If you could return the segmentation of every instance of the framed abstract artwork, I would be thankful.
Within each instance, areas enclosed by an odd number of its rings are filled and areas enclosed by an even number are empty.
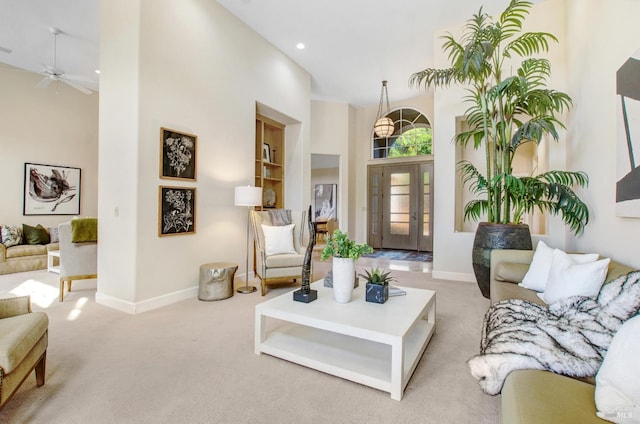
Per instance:
[[[195,234],[196,217],[195,210],[196,192],[195,188],[159,186],[159,207],[158,230],[159,236],[190,234]]]
[[[640,218],[640,85],[638,75],[640,75],[640,48],[635,53],[626,60],[616,72],[616,77],[617,111],[618,126],[617,143],[617,172],[616,195],[616,215],[620,217]]]
[[[331,218],[337,219],[337,184],[316,184],[314,189],[315,205],[315,220],[325,221]]]
[[[81,169],[72,167],[29,163],[25,163],[24,174],[23,215],[80,215],[81,174]]]
[[[196,153],[197,135],[180,132],[166,128],[161,128],[160,141],[160,178],[165,179],[187,180],[196,181]]]

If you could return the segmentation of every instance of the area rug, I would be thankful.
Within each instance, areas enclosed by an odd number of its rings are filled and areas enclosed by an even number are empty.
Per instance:
[[[433,257],[432,252],[423,252],[400,250],[378,249],[373,252],[374,253],[363,255],[364,257],[385,259],[390,260],[402,260],[406,261],[427,262],[432,262]]]

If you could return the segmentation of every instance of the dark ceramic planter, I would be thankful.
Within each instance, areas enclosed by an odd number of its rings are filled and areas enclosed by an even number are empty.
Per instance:
[[[388,300],[389,288],[389,284],[380,285],[382,284],[378,284],[366,283],[366,301],[369,302],[384,304]]]
[[[494,249],[507,249],[528,250],[532,250],[532,243],[529,226],[525,224],[500,224],[485,222],[481,222],[477,228],[473,246],[472,257],[473,267],[478,286],[482,294],[486,298],[490,298],[490,267],[491,251]]]

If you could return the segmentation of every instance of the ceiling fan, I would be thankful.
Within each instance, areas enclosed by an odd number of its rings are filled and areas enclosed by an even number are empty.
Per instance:
[[[82,76],[66,74],[57,68],[57,36],[62,32],[56,28],[51,28],[50,30],[54,37],[53,52],[53,66],[45,65],[41,73],[45,77],[35,86],[38,88],[45,88],[53,82],[61,82],[85,94],[92,94],[91,90],[78,83],[81,82],[93,82],[90,78]]]

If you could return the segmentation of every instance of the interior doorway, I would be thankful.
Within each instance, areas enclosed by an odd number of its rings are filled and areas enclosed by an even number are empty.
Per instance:
[[[397,249],[423,251],[433,251],[433,161],[427,162],[379,165],[369,165],[368,170],[368,244],[377,249]]]
[[[313,219],[332,217],[337,225],[341,217],[341,211],[343,207],[340,193],[343,188],[339,183],[340,179],[340,156],[332,154],[311,154],[311,186],[309,187],[311,195],[311,200],[313,207]],[[320,216],[328,214],[321,212],[327,201],[331,210],[328,216]]]

